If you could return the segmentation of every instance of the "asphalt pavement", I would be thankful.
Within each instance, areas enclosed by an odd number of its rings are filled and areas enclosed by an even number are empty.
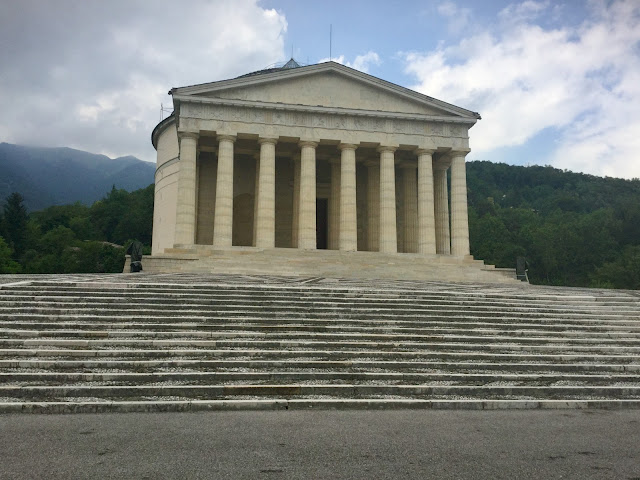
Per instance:
[[[494,411],[285,411],[174,413],[140,414],[0,415],[0,479],[10,479],[384,479],[640,479],[640,410]]]

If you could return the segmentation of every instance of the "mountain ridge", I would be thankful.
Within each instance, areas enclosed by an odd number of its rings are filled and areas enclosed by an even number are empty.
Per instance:
[[[25,206],[31,211],[40,210],[53,205],[61,205],[78,202],[89,205],[105,196],[113,187],[130,191],[146,187],[154,181],[155,165],[141,160],[129,155],[112,159],[106,156],[67,147],[39,147],[11,144],[3,142],[0,146],[0,199],[4,199],[13,192],[20,192],[25,199]]]

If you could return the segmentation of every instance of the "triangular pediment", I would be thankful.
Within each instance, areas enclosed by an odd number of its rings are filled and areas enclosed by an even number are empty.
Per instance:
[[[450,117],[474,121],[479,118],[478,114],[424,95],[333,62],[243,76],[235,79],[188,87],[176,88],[171,91],[175,98],[194,97],[235,101],[331,108],[432,116],[439,117]]]

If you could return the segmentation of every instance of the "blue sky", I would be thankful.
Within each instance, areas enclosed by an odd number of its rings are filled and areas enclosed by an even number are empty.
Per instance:
[[[315,63],[329,59],[329,27],[333,30],[332,59],[376,76],[479,113],[484,117],[471,130],[469,160],[479,159],[518,164],[538,164],[594,174],[630,178],[640,178],[640,2],[636,0],[415,1],[191,0],[177,4],[168,0],[114,0],[110,2],[61,0],[0,2],[0,41],[9,47],[0,50],[0,97],[6,112],[0,119],[0,142],[73,147],[114,156],[131,154],[152,162],[155,154],[148,137],[159,117],[160,103],[170,104],[169,88],[229,78],[287,60],[292,55],[302,63]]]

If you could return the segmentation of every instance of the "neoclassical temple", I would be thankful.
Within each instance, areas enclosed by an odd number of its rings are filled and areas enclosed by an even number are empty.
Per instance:
[[[263,70],[228,80],[171,89],[175,112],[157,125],[151,136],[157,157],[151,266],[153,270],[207,270],[224,264],[221,257],[237,259],[227,265],[241,265],[239,252],[249,256],[261,253],[264,257],[248,261],[255,266],[265,259],[265,251],[274,266],[290,265],[293,257],[302,274],[331,258],[350,263],[350,273],[384,259],[388,265],[400,263],[403,270],[418,262],[487,266],[470,258],[465,161],[469,148],[469,130],[479,118],[479,114],[427,96],[333,62],[302,66],[291,60],[282,67]],[[197,260],[213,256],[219,260],[207,266]],[[333,251],[344,255],[331,257]]]

